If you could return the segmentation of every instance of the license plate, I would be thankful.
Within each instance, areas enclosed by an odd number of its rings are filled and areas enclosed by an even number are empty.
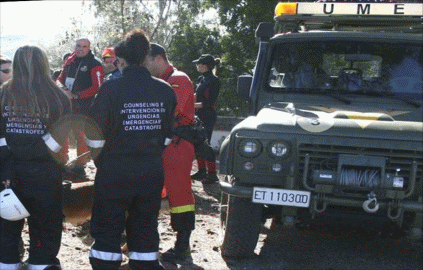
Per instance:
[[[309,207],[310,201],[310,192],[306,191],[289,190],[281,189],[264,188],[260,187],[254,187],[252,202],[254,203],[269,204],[290,206],[301,207],[305,208]]]

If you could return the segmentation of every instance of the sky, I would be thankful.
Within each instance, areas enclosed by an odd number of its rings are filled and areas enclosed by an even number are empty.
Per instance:
[[[0,34],[1,38],[0,43],[0,52],[13,59],[13,56],[16,49],[24,45],[51,45],[57,36],[66,29],[72,26],[71,21],[71,17],[81,17],[83,22],[88,25],[94,23],[94,19],[92,15],[87,14],[83,15],[81,6],[82,0],[47,0],[45,1],[13,1],[0,3]]]

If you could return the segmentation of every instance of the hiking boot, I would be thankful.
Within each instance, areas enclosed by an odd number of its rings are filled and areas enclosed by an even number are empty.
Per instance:
[[[205,170],[200,170],[195,173],[196,174],[191,175],[191,179],[194,180],[203,180],[205,177],[206,179],[207,173]]]
[[[204,184],[210,184],[214,183],[219,182],[219,178],[217,176],[216,172],[212,172],[214,173],[209,173],[206,177],[202,182]]]

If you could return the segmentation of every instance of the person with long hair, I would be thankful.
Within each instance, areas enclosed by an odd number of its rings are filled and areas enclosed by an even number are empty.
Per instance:
[[[13,62],[13,77],[3,85],[0,91],[1,108],[0,127],[0,150],[5,163],[5,169],[2,174],[1,181],[10,180],[10,185],[30,215],[27,219],[29,229],[30,243],[28,263],[28,269],[60,269],[60,262],[57,257],[61,243],[62,223],[62,183],[61,179],[63,164],[59,164],[62,146],[67,134],[63,128],[56,125],[71,112],[71,105],[68,97],[51,79],[48,59],[46,53],[36,46],[23,46],[16,51]],[[0,269],[19,269],[21,262],[19,247],[24,220],[11,221],[3,219],[0,239]],[[2,190],[4,184],[0,184]]]
[[[6,56],[1,54],[0,57],[0,87],[4,82],[9,81],[12,75],[12,60],[10,59]],[[4,161],[2,157],[0,155],[0,174],[4,169]],[[1,233],[2,223],[2,219],[0,216],[0,235]]]
[[[106,81],[101,87],[91,108],[92,115],[104,135],[95,137],[88,137],[88,144],[91,148],[97,169],[91,225],[91,234],[95,241],[90,250],[90,262],[94,270],[99,269],[119,269],[123,258],[121,248],[122,233],[126,229],[129,264],[130,269],[164,269],[159,262],[159,248],[158,217],[164,180],[161,156],[164,147],[172,141],[173,116],[177,101],[172,87],[160,79],[154,78],[143,64],[150,50],[150,43],[144,32],[135,28],[125,36],[115,49],[118,67],[122,72],[122,77]]]
[[[207,132],[207,137],[210,144],[215,123],[217,118],[216,109],[216,102],[219,94],[220,86],[219,78],[215,75],[216,68],[220,63],[220,58],[215,58],[209,54],[203,54],[200,58],[193,61],[196,65],[197,71],[201,73],[201,76],[197,79],[196,96],[196,101],[195,106],[196,110],[196,114],[202,122]],[[199,171],[190,177],[195,180],[201,180],[205,184],[213,183],[218,181],[216,170],[216,158],[214,153],[212,150],[207,156],[203,156],[196,153],[196,157]]]

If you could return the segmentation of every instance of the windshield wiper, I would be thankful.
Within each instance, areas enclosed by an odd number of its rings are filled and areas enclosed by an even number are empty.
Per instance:
[[[382,92],[376,91],[367,91],[363,93],[365,94],[369,94],[379,96],[386,97],[402,101],[410,105],[412,105],[418,108],[422,106],[422,103],[406,98],[398,96],[393,93]]]
[[[331,97],[343,102],[346,104],[349,104],[347,105],[351,104],[351,100],[348,99],[336,94],[328,92],[321,92],[324,94]]]
[[[388,95],[386,96],[394,99],[400,100],[410,105],[412,105],[417,108],[421,107],[422,105],[422,103],[409,99],[401,97],[394,95]]]

